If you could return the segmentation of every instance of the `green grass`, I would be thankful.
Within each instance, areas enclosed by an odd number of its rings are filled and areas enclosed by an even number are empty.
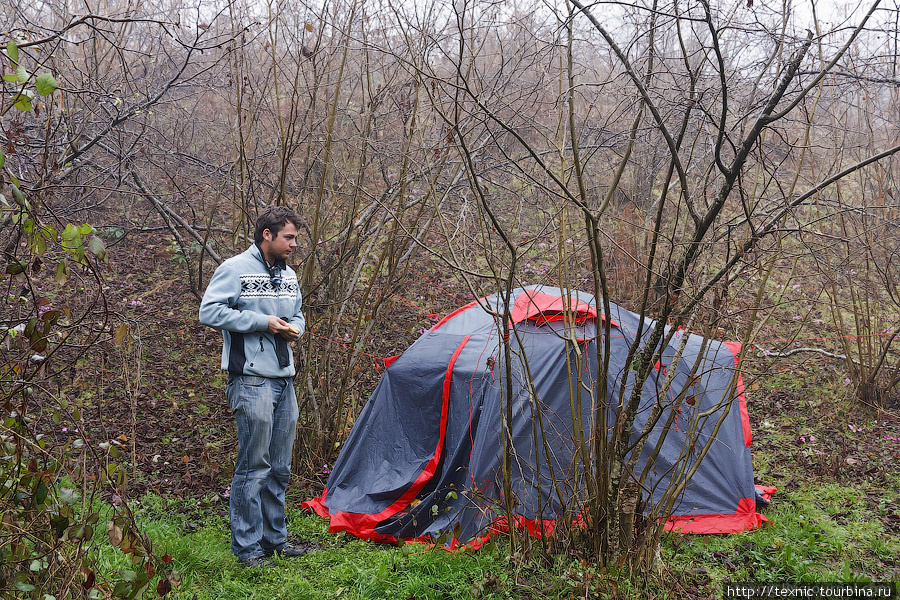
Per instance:
[[[295,559],[276,559],[274,568],[245,568],[230,554],[230,534],[226,517],[221,516],[222,504],[147,494],[135,508],[139,527],[151,538],[155,554],[172,556],[169,566],[179,572],[181,583],[166,597],[179,599],[220,600],[242,599],[301,600],[335,599],[434,600],[473,598],[486,600],[539,598],[606,597],[600,590],[616,589],[622,598],[640,598],[627,578],[616,570],[606,570],[572,557],[541,559],[509,556],[503,537],[496,543],[489,543],[476,552],[450,552],[420,544],[382,545],[360,540],[348,535],[327,533],[327,521],[300,511],[288,510],[289,536],[318,541],[323,549]],[[131,567],[126,557],[117,549],[102,543],[95,547],[98,571],[111,576]]]
[[[873,518],[865,498],[870,497],[857,485],[829,484],[778,494],[766,514],[773,523],[751,532],[724,536],[674,536],[664,549],[664,559],[673,568],[683,570],[705,569],[715,587],[725,581],[796,582],[843,582],[888,581],[897,574],[891,568],[893,559],[900,554],[900,538],[885,531],[879,520]]]
[[[320,541],[324,549],[296,559],[277,559],[275,568],[249,569],[240,565],[230,552],[230,536],[227,521],[221,517],[205,518],[200,526],[196,526],[192,515],[188,517],[170,512],[168,517],[153,509],[166,501],[157,497],[149,497],[145,504],[151,504],[148,516],[138,520],[154,542],[155,552],[173,556],[171,565],[181,573],[182,584],[168,597],[204,600],[218,600],[256,598],[295,600],[335,598],[359,599],[402,598],[433,599],[474,597],[481,583],[494,577],[502,562],[497,548],[488,548],[476,553],[450,553],[416,544],[394,547],[373,544],[341,534],[327,534],[327,524],[323,519],[296,511],[289,511],[289,534]],[[110,548],[104,559],[107,569],[121,568],[125,565],[114,564],[122,559]],[[503,597],[490,592],[478,596],[485,598]]]
[[[614,587],[620,597],[641,597],[626,577],[567,556],[546,562],[510,558],[502,541],[473,553],[449,553],[415,544],[393,547],[365,542],[343,534],[328,534],[325,520],[297,511],[289,511],[289,534],[321,542],[323,550],[295,559],[278,560],[271,569],[245,569],[230,555],[227,519],[217,515],[210,517],[210,507],[187,506],[184,501],[148,496],[142,503],[140,522],[154,541],[155,551],[173,556],[172,564],[182,575],[182,584],[169,597],[204,600],[222,600],[244,598],[275,599],[345,599],[554,598],[588,597],[601,598]],[[799,582],[858,582],[891,580],[893,558],[900,555],[900,541],[872,517],[872,499],[880,490],[865,490],[859,486],[835,483],[780,492],[767,512],[772,524],[745,534],[714,536],[671,535],[663,544],[663,578],[649,587],[659,597],[679,598],[700,581],[699,596],[720,597],[722,585],[726,581]],[[121,557],[110,548],[104,558],[108,569],[123,568]],[[896,489],[887,501],[897,501]]]
[[[323,550],[295,559],[278,559],[273,569],[246,569],[230,554],[228,520],[221,515],[222,505],[147,495],[141,502],[137,518],[144,532],[152,538],[155,553],[172,555],[171,566],[181,574],[181,584],[168,597],[199,600],[256,599],[351,599],[538,598],[605,597],[614,588],[624,598],[643,597],[625,575],[570,557],[559,557],[545,562],[509,556],[502,540],[475,553],[450,553],[416,544],[397,547],[374,544],[342,534],[328,534],[325,520],[297,511],[288,511],[290,535],[319,541]],[[900,538],[886,531],[876,515],[879,509],[900,499],[896,489],[886,490],[869,486],[832,483],[780,491],[766,513],[773,523],[744,534],[713,536],[670,535],[662,547],[663,569],[661,580],[649,583],[649,589],[659,598],[720,597],[724,582],[882,582],[896,579],[896,557],[900,555]],[[127,560],[115,547],[99,545],[100,571],[108,573],[128,568]]]

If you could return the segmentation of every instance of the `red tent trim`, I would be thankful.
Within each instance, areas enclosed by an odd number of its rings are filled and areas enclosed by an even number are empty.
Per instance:
[[[329,529],[329,533],[335,533],[345,530],[357,537],[379,543],[396,544],[401,540],[395,536],[380,534],[370,528],[364,529],[357,529],[352,523],[345,523],[339,519],[340,511],[337,516],[331,514],[324,502],[327,492],[327,487],[321,496],[301,503],[302,507],[313,511],[321,517],[332,519]],[[498,517],[492,521],[484,533],[464,544],[460,543],[457,538],[453,538],[447,546],[441,546],[448,551],[473,551],[479,549],[490,540],[493,534],[501,534],[509,532],[508,523],[506,517]],[[513,520],[518,529],[524,530],[537,539],[542,539],[542,529],[548,536],[553,534],[555,527],[555,520],[543,520],[543,523],[517,515]],[[404,542],[412,543],[433,544],[433,540],[427,535],[411,538],[402,538]],[[336,517],[339,522],[335,523]]]
[[[511,311],[511,320],[513,324],[529,319],[542,323],[566,318],[566,313],[574,313],[574,321],[580,323],[590,318],[597,318],[598,314],[596,307],[571,297],[567,303],[562,296],[554,296],[540,292],[526,292],[517,297]],[[475,300],[457,309],[444,317],[430,329],[434,331],[453,318],[477,305],[479,301]],[[611,326],[620,327],[616,321],[610,320]],[[605,320],[606,316],[601,313],[601,319]]]
[[[583,321],[591,317],[596,318],[597,312],[595,308],[584,302],[570,297],[567,302],[562,296],[553,296],[539,292],[527,291],[517,297],[511,311],[511,318],[514,323],[518,323],[527,319],[531,319],[543,322],[564,319],[564,313],[574,314],[574,321]]]
[[[572,297],[567,299],[561,296],[556,296],[534,291],[527,291],[517,297],[511,311],[511,319],[514,324],[530,319],[540,323],[560,320],[564,320],[567,316],[577,323],[581,323],[590,318],[597,318],[598,314],[596,307]],[[618,327],[617,322],[611,321],[612,325]]]
[[[745,444],[746,448],[751,445],[752,439],[749,415],[746,402],[745,390],[741,372],[738,370],[738,376],[735,390],[738,396],[738,400]],[[736,370],[739,366],[739,357],[742,346],[741,342],[724,342],[724,345],[731,351],[734,356]]]
[[[472,551],[477,550],[487,543],[494,534],[508,533],[509,529],[507,517],[498,517],[491,522],[484,533],[465,544],[461,544],[455,537],[446,548],[449,551]],[[553,536],[556,521],[551,519],[544,520],[528,519],[521,515],[516,515],[514,519],[515,528],[524,531],[536,539],[543,539],[542,531],[548,536]]]
[[[478,302],[477,300],[473,300],[473,301],[459,308],[447,315],[435,324],[431,329],[432,332],[437,329],[450,320],[455,317],[469,309],[475,306]]]
[[[744,498],[739,501],[735,513],[731,515],[725,515],[713,514],[673,516],[668,518],[665,525],[666,530],[680,533],[705,534],[736,533],[756,529],[764,523],[771,522],[764,516],[756,511],[756,501],[752,498]]]
[[[331,515],[325,504],[326,490],[321,497],[301,504],[304,508],[311,508],[321,516],[331,518],[329,531],[333,533],[346,530],[358,537],[380,541],[397,541],[393,536],[385,536],[374,531],[374,527],[379,523],[406,508],[434,475],[443,452],[449,408],[449,397],[453,368],[458,357],[471,337],[470,335],[464,337],[449,361],[445,374],[442,391],[442,402],[438,441],[433,455],[417,478],[405,492],[389,506],[376,514],[352,513],[341,511]]]
[[[666,520],[665,530],[681,533],[700,534],[715,534],[736,533],[755,529],[770,521],[763,515],[757,512],[755,500],[747,497],[739,501],[734,514],[709,514],[673,516]],[[478,550],[489,541],[493,534],[506,534],[509,530],[507,517],[498,517],[492,521],[484,533],[462,545],[455,537],[445,548],[449,551],[470,551]],[[554,534],[556,520],[534,520],[518,515],[513,518],[516,528],[525,531],[537,539],[542,539],[542,530],[548,537]],[[320,516],[326,518],[332,517],[332,524],[328,530],[333,533],[342,531],[345,527],[337,528],[334,524],[334,519],[322,501],[327,493],[327,488],[321,497],[301,503],[303,507],[313,510]],[[379,534],[371,529],[363,531],[347,526],[349,532],[361,538],[383,543],[396,543],[400,540],[393,536]],[[769,486],[755,486],[763,498],[769,500],[777,488]],[[433,543],[429,536],[420,536],[416,538],[404,538],[405,542]]]
[[[301,502],[301,507],[314,512],[319,516],[323,518],[329,518],[331,515],[324,503],[326,497],[329,489],[326,487],[320,496],[312,499]]]
[[[770,521],[763,515],[756,512],[754,499],[746,498],[739,502],[734,514],[712,514],[673,516],[666,520],[665,530],[679,533],[702,534],[715,534],[736,533],[755,529]],[[447,546],[442,546],[448,551],[475,551],[488,543],[493,535],[508,533],[509,527],[507,517],[498,517],[491,522],[484,533],[463,544],[454,537]],[[516,528],[537,539],[542,539],[543,535],[552,536],[555,530],[556,521],[551,519],[544,520],[528,519],[521,515],[516,515],[513,522]],[[380,543],[398,543],[399,539],[394,536],[379,534],[372,529],[359,530],[346,526],[348,532],[358,537]],[[305,502],[301,506],[311,509],[324,518],[331,516],[327,509],[321,501],[325,494],[321,497]],[[428,536],[420,536],[415,538],[403,538],[404,542],[433,544],[433,540]],[[757,486],[762,492],[763,497],[769,499],[775,491],[774,487]],[[343,531],[343,527],[337,529],[332,516],[332,524],[328,530],[333,533]]]
[[[772,497],[777,490],[777,488],[773,486],[767,486],[755,485],[756,490],[765,501],[770,501]]]
[[[379,543],[397,543],[399,540],[394,536],[379,534],[371,528],[361,529],[357,529],[353,523],[340,519],[339,515],[348,513],[338,513],[338,515],[332,515],[325,504],[325,500],[328,491],[326,487],[321,496],[302,502],[301,506],[306,509],[314,512],[322,518],[331,519],[329,526],[329,533],[336,533],[345,530],[359,538],[373,541]],[[424,543],[430,543],[428,536],[422,536],[415,538],[408,538],[404,541]]]

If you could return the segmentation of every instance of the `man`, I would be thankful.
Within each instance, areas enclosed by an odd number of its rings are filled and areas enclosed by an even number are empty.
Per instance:
[[[295,371],[290,342],[296,341],[305,330],[305,320],[301,310],[302,300],[296,273],[285,264],[296,246],[300,218],[287,207],[276,206],[265,209],[256,220],[253,245],[244,252],[225,261],[216,270],[205,292],[199,311],[199,322],[223,331],[222,369],[227,371],[226,397],[235,420],[238,439],[238,450],[230,498],[232,551],[244,566],[269,566],[272,554],[289,557],[302,555],[305,551],[288,543],[285,519],[285,492],[289,481],[293,442],[295,438],[298,409],[292,381]]]

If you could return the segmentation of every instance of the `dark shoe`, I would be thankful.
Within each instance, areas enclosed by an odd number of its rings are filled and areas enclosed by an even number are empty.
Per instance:
[[[251,558],[243,559],[239,559],[240,564],[247,568],[269,568],[275,566],[274,562],[266,556],[257,556]]]
[[[274,551],[272,550],[264,551],[265,555],[268,556],[276,555],[283,558],[292,558],[305,555],[308,551],[304,548],[290,543],[285,543],[284,545]]]

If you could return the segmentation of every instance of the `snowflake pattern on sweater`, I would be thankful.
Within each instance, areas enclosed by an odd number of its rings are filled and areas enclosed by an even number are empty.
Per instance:
[[[241,296],[248,298],[293,298],[297,297],[299,288],[297,280],[283,280],[276,286],[268,275],[258,274],[244,274],[240,275],[241,287]]]

